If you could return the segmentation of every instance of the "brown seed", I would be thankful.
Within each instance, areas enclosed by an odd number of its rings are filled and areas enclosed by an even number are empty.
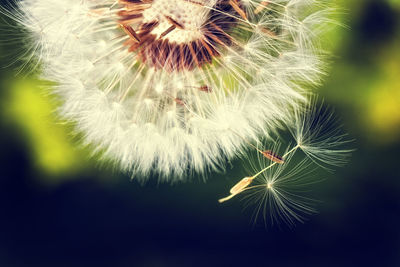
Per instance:
[[[243,19],[247,21],[248,20],[245,12],[240,6],[237,0],[230,0],[229,3],[233,8]]]
[[[179,23],[175,20],[169,16],[165,16],[169,23],[175,26],[180,29],[184,29],[184,26],[183,25]]]
[[[126,34],[128,34],[131,38],[139,43],[140,42],[140,38],[139,37],[135,31],[131,26],[120,24],[120,25]]]
[[[274,153],[270,150],[265,150],[267,151],[263,151],[262,153],[264,156],[265,157],[269,159],[274,162],[278,163],[279,164],[283,164],[284,162],[283,158],[278,155]]]
[[[197,51],[195,42],[190,42],[188,48],[189,46],[189,50],[191,54],[193,60],[196,64],[196,65],[200,67],[201,65],[199,61],[198,60],[197,55]]]
[[[154,0],[116,0],[124,7],[116,14],[120,17],[118,21],[121,27],[129,38],[124,44],[130,52],[135,52],[137,56],[142,62],[157,69],[163,68],[170,72],[184,70],[191,70],[194,68],[200,68],[204,65],[212,62],[213,58],[220,56],[218,50],[219,46],[226,47],[231,44],[232,38],[225,31],[230,28],[226,26],[224,20],[217,19],[203,25],[198,31],[204,35],[193,41],[180,44],[168,38],[171,32],[177,29],[185,30],[185,26],[179,17],[164,15],[165,20],[170,24],[163,32],[154,35],[153,30],[158,26],[160,22],[155,20],[146,22],[143,21],[143,14],[145,10],[151,7]],[[244,18],[246,14],[242,8],[241,1],[237,0],[217,0],[223,10],[231,10],[228,12],[238,14]],[[206,5],[200,0],[184,0],[194,5],[205,7]],[[210,88],[206,86],[201,86],[198,90],[206,92],[211,92]],[[218,10],[214,11],[210,11],[210,18],[216,17],[211,13],[218,13]],[[229,14],[225,15],[228,19]],[[222,15],[218,14],[218,18]]]
[[[142,35],[144,33],[147,34],[153,30],[159,23],[158,21],[153,21],[151,22],[142,24],[140,27],[140,31]]]
[[[177,26],[173,25],[171,26],[160,35],[160,38],[163,38],[164,37],[175,29],[177,28],[175,27]]]
[[[200,87],[199,86],[199,90],[204,92],[211,93],[212,91],[212,90],[209,86],[205,85]]]
[[[202,39],[200,39],[200,41],[204,48],[206,49],[210,56],[217,56],[219,55],[217,51],[212,47],[210,46],[206,40]]]
[[[219,38],[215,35],[209,31],[206,34],[205,32],[205,36],[206,36],[212,40],[216,42],[222,46],[225,46],[226,45],[225,42],[224,42]]]

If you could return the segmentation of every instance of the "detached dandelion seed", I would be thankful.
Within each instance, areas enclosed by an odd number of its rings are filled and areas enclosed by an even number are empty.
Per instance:
[[[41,67],[42,78],[56,83],[54,91],[62,101],[60,112],[62,116],[75,123],[78,130],[84,133],[86,142],[112,160],[123,169],[144,180],[152,173],[159,174],[162,181],[182,180],[193,172],[202,173],[211,170],[223,170],[225,161],[241,153],[247,144],[244,140],[257,143],[262,138],[268,138],[284,125],[294,120],[290,109],[296,109],[307,103],[307,87],[318,83],[322,72],[321,53],[315,44],[320,25],[330,21],[325,16],[329,11],[321,1],[297,0],[125,0],[21,0],[14,11],[1,10],[1,12],[17,21],[28,49],[21,57],[28,60],[35,58]],[[273,153],[265,152],[271,159],[280,160]],[[311,156],[318,152],[305,149]]]
[[[255,223],[260,215],[264,220],[266,224],[278,224],[283,222],[292,227],[297,222],[303,222],[307,215],[317,212],[313,206],[315,200],[307,197],[305,193],[309,187],[310,183],[315,182],[312,176],[313,169],[310,160],[306,158],[296,162],[293,157],[295,150],[287,155],[285,164],[276,164],[272,166],[270,164],[265,158],[261,157],[252,165],[256,169],[266,166],[271,166],[263,172],[254,180],[254,184],[247,189],[243,198],[247,206],[255,206],[253,217]]]
[[[329,169],[333,166],[340,166],[347,162],[352,150],[343,148],[351,142],[338,126],[331,111],[315,104],[316,99],[312,99],[309,105],[300,110],[295,110],[295,120],[287,126],[287,131],[291,133],[296,144],[287,146],[285,151],[281,157],[274,151],[279,151],[282,138],[278,137],[272,150],[264,150],[254,145],[257,158],[248,160],[251,166],[250,172],[256,173],[239,181],[230,191],[230,195],[219,200],[220,203],[227,201],[238,195],[243,195],[247,207],[255,206],[254,221],[262,217],[266,223],[276,224],[282,221],[291,226],[298,222],[303,222],[308,214],[316,212],[313,206],[315,200],[306,196],[312,184],[318,182],[313,173],[318,168]],[[294,159],[295,154],[297,159]]]
[[[333,167],[340,167],[347,163],[353,149],[348,149],[347,145],[353,141],[344,133],[335,116],[332,110],[321,105],[317,105],[315,99],[312,99],[304,108],[303,110],[296,110],[293,122],[289,127],[289,129],[298,146],[313,162],[321,167],[329,170]]]

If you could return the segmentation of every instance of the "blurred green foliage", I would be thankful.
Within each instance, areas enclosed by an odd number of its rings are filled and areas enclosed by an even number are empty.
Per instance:
[[[400,85],[399,81],[400,69],[400,33],[399,29],[400,1],[366,1],[355,0],[351,1],[341,1],[346,14],[343,15],[344,23],[350,27],[339,29],[335,34],[341,39],[333,50],[334,59],[332,67],[325,84],[321,89],[321,93],[327,100],[340,108],[344,118],[357,133],[357,137],[365,139],[374,144],[389,144],[398,142],[400,137]]]
[[[65,177],[65,174],[70,174],[82,168],[83,151],[76,149],[72,141],[72,136],[67,132],[71,129],[60,121],[55,114],[57,107],[54,100],[49,95],[45,93],[37,80],[29,79],[20,79],[16,78],[10,83],[9,92],[3,101],[2,109],[4,116],[16,124],[25,134],[31,148],[31,157],[38,168],[50,174],[42,177]],[[54,182],[53,178],[48,182]]]

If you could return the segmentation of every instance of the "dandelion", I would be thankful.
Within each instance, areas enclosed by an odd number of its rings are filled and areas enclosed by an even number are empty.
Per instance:
[[[270,138],[280,127],[294,120],[291,111],[307,103],[307,87],[318,83],[322,71],[321,52],[316,44],[318,35],[329,11],[320,1],[312,0],[122,0],[21,0],[14,11],[0,11],[18,22],[18,29],[24,33],[25,52],[21,57],[28,60],[36,59],[41,69],[41,78],[55,82],[54,92],[62,100],[61,115],[75,123],[78,130],[83,133],[85,141],[125,170],[144,179],[151,173],[158,173],[163,180],[183,179],[188,173],[223,169],[225,160],[240,154],[249,142],[259,142],[260,138]],[[321,151],[311,150],[305,138],[300,145],[311,156]],[[266,151],[270,159],[280,160],[274,153]],[[331,159],[327,153],[323,161]]]
[[[255,223],[260,215],[266,223],[276,224],[282,222],[292,227],[296,222],[303,222],[308,214],[316,212],[313,205],[316,201],[306,195],[309,190],[310,185],[319,181],[315,176],[314,171],[319,167],[330,170],[332,166],[340,166],[347,162],[352,150],[344,148],[351,140],[343,133],[331,111],[315,104],[316,99],[312,99],[307,107],[301,110],[295,110],[294,121],[287,126],[287,131],[291,133],[294,140],[294,145],[288,144],[283,154],[279,157],[280,145],[283,139],[279,137],[272,149],[264,151],[256,146],[257,158],[249,161],[251,168],[250,172],[255,172],[253,176],[242,178],[230,191],[230,195],[219,200],[220,203],[227,201],[242,193],[247,207],[255,205],[254,218]]]

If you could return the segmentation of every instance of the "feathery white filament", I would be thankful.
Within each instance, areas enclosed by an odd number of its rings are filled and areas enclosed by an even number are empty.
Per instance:
[[[262,0],[229,1],[229,5],[216,0],[133,0],[71,0],[67,1],[51,0],[27,0],[19,2],[19,8],[13,16],[34,41],[30,50],[43,66],[43,78],[57,83],[56,92],[63,101],[61,112],[65,117],[76,122],[78,129],[84,133],[86,142],[92,144],[124,169],[144,177],[153,171],[165,178],[181,179],[188,171],[203,172],[208,169],[222,169],[226,159],[235,156],[245,144],[243,140],[256,140],[267,137],[284,123],[292,120],[290,109],[306,102],[306,90],[300,85],[318,83],[321,70],[319,52],[314,46],[313,28],[324,21],[323,13],[311,12],[318,2],[310,0]],[[140,25],[141,31],[150,30],[151,35],[141,35],[151,39],[153,43],[135,36]],[[196,42],[196,50],[191,46],[189,42]],[[180,47],[189,43],[183,52]]]
[[[254,221],[262,215],[266,224],[269,222],[273,224],[282,221],[291,226],[297,221],[304,222],[304,214],[309,214],[315,211],[312,207],[313,200],[303,195],[309,190],[310,185],[317,182],[312,175],[317,167],[327,168],[331,166],[340,166],[347,162],[350,155],[353,150],[344,148],[348,143],[352,142],[342,131],[333,118],[333,113],[321,105],[316,105],[316,99],[312,99],[304,109],[295,110],[294,120],[287,127],[295,141],[294,146],[289,143],[284,153],[280,149],[280,144],[283,140],[278,137],[274,146],[257,147],[253,145],[257,153],[257,158],[248,160],[252,169],[250,171],[251,175],[240,180],[230,191],[230,195],[218,201],[222,203],[229,200],[239,194],[243,193],[248,205],[255,204]]]

